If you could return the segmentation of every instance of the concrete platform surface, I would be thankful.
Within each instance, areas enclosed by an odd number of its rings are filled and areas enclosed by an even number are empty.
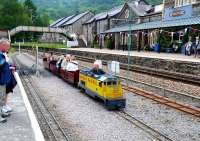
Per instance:
[[[165,59],[170,60],[184,61],[191,62],[196,62],[200,63],[200,58],[196,58],[192,55],[193,56],[186,56],[183,54],[167,53],[160,53],[144,51],[139,52],[137,51],[131,51],[130,54],[132,56],[144,57],[151,58]],[[116,50],[103,49],[87,48],[71,48],[67,50],[73,50],[82,51],[91,52],[104,53],[115,54],[124,55],[128,55],[128,51]]]
[[[9,97],[9,105],[13,108],[13,112],[12,112],[10,117],[7,118],[7,122],[5,123],[0,123],[0,141],[36,141],[34,133],[34,129],[33,131],[31,124],[31,121],[29,117],[28,112],[25,106],[25,104],[23,100],[23,98],[19,90],[19,87],[17,86],[14,91],[14,94],[10,94]]]

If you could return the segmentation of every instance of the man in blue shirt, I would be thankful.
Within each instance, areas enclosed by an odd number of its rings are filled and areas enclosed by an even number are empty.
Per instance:
[[[1,51],[0,54],[0,108],[1,112],[0,110],[1,115],[0,118],[0,123],[2,122],[6,122],[5,116],[6,117],[10,115],[11,114],[7,113],[3,112],[2,109],[2,108],[5,104],[6,90],[6,86],[9,82],[11,78],[9,71],[9,65],[6,61],[5,57]]]
[[[9,42],[5,40],[0,40],[0,123],[7,122],[6,117],[10,115],[9,113],[6,113],[2,111],[2,108],[5,104],[6,90],[6,86],[9,82],[11,78],[9,67],[9,65],[7,61],[6,63],[6,58],[3,53],[4,52],[8,50],[10,46]]]

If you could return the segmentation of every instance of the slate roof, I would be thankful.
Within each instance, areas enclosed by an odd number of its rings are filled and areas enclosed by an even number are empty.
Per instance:
[[[50,25],[50,27],[54,27],[55,28],[68,25],[72,24],[78,20],[83,16],[87,14],[88,13],[90,12],[88,11],[77,15],[73,15],[66,17],[61,18],[56,21]]]
[[[70,25],[77,21],[78,20],[82,17],[89,13],[89,11],[82,13],[75,16],[63,24],[61,25],[63,26]]]
[[[59,22],[55,25],[53,26],[57,27],[60,27],[61,26],[70,20],[74,18],[72,17],[75,17],[75,15],[70,15],[72,16],[66,17]]]
[[[54,22],[49,26],[52,27],[53,27],[58,23],[66,17],[63,17],[59,19]]]
[[[138,24],[133,24],[132,23],[131,28],[129,24],[118,27],[113,28],[102,33],[111,33],[122,32],[126,32],[130,30],[133,31],[149,29],[164,28],[170,27],[185,26],[196,25],[200,23],[200,15],[199,17],[195,17],[182,19],[177,20],[165,21],[157,21],[144,23]]]
[[[125,4],[118,6],[113,8],[110,10],[97,14],[92,18],[83,24],[89,24],[96,20],[96,21],[101,20],[102,20],[108,17],[112,17],[120,13],[123,9],[125,5]],[[144,2],[140,2],[137,6],[135,3],[135,1],[127,3],[130,8],[139,16],[143,16],[147,14],[148,12],[149,11],[153,9],[152,5],[149,5]]]
[[[96,20],[101,20],[107,18],[107,16],[112,17],[120,13],[122,10],[124,6],[125,5],[121,5],[116,7],[115,7],[108,11],[102,12],[98,14],[97,14],[92,18],[86,22],[84,23],[87,24],[91,23]]]

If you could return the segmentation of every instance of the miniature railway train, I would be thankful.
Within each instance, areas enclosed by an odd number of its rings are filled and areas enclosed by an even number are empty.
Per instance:
[[[97,72],[93,69],[83,68],[85,69],[80,70],[70,71],[64,68],[60,67],[57,66],[58,62],[59,61],[54,60],[50,62],[48,58],[43,58],[43,62],[44,68],[48,70],[54,74],[60,77],[69,83],[76,87],[80,88],[83,92],[92,97],[100,99],[103,102],[107,109],[112,110],[125,108],[126,106],[126,98],[125,100],[123,94],[122,90],[122,86],[120,80],[114,76],[109,74],[107,74],[103,71]]]

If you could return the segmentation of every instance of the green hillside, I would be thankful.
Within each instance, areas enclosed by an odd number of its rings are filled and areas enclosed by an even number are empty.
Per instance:
[[[77,12],[80,12],[89,10],[95,13],[101,12],[101,11],[109,9],[114,6],[121,4],[125,1],[123,0],[33,0],[33,1],[38,8],[39,13],[43,13],[41,14],[47,13],[50,17],[50,18],[54,20],[60,17],[73,14]],[[162,0],[146,0],[151,4],[158,4],[162,2]]]

